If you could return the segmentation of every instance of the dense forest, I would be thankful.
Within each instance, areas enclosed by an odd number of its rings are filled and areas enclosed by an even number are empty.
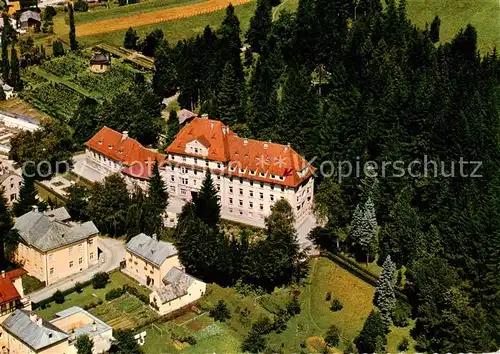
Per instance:
[[[439,44],[439,17],[424,29],[416,28],[406,16],[405,1],[386,0],[384,5],[378,0],[300,0],[297,13],[283,13],[272,22],[272,4],[267,0],[260,0],[248,31],[244,35],[231,5],[220,28],[216,31],[207,27],[202,35],[183,41],[172,47],[164,42],[156,53],[155,86],[165,93],[180,89],[180,105],[221,120],[243,135],[292,145],[298,151],[319,166],[325,161],[374,161],[380,165],[385,161],[419,162],[432,161],[432,172],[425,176],[384,177],[359,175],[344,177],[340,184],[319,175],[318,206],[324,218],[324,226],[313,231],[312,238],[324,248],[334,251],[337,247],[348,249],[370,261],[383,262],[389,254],[398,267],[406,269],[406,292],[411,303],[416,324],[412,333],[420,351],[434,352],[493,351],[500,345],[500,287],[499,112],[500,65],[496,53],[479,53],[477,49],[477,31],[467,24],[450,43]],[[460,161],[480,161],[479,178],[471,177],[477,164],[460,164]]]

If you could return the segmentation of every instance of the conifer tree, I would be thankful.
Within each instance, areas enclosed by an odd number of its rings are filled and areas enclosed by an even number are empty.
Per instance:
[[[9,34],[10,22],[7,13],[2,13],[2,17],[4,25],[2,32],[1,45],[2,43],[2,76],[4,83],[9,82],[10,76],[10,70],[9,53],[8,48],[10,41]]]
[[[167,122],[167,124],[166,145],[170,145],[174,140],[176,135],[177,135],[180,130],[180,126],[179,121],[176,110],[171,110],[169,114],[169,118]]]
[[[161,214],[163,213],[168,205],[168,194],[167,189],[163,180],[160,174],[159,168],[158,161],[155,160],[153,165],[152,170],[151,176],[148,181],[148,194],[147,198],[149,203],[156,208],[158,213]]]
[[[169,97],[175,94],[178,88],[177,72],[173,61],[171,57],[172,56],[172,52],[168,43],[165,39],[158,46],[155,53],[154,69],[153,82],[152,80],[153,87],[157,95],[161,97]]]
[[[37,197],[37,193],[34,178],[24,177],[22,184],[20,188],[19,197],[13,204],[13,212],[16,217],[18,217],[32,210],[32,206],[41,206],[42,204],[38,201]]]
[[[240,22],[237,16],[236,17],[234,6],[230,4],[226,9],[226,15],[219,30],[220,35],[219,58],[221,71],[228,63],[232,66],[232,70],[234,70],[235,77],[238,83],[243,83],[244,79],[243,72],[243,67],[241,62],[240,53],[242,47]]]
[[[238,81],[237,77],[232,65],[228,62],[224,68],[220,85],[219,92],[217,96],[217,118],[227,125],[233,125],[242,121],[244,112],[242,106],[243,103],[241,86]]]
[[[384,352],[384,348],[386,343],[386,332],[387,328],[380,313],[372,310],[365,322],[363,328],[360,333],[355,339],[354,342],[357,348],[360,353],[380,353]]]
[[[207,169],[203,183],[199,192],[193,200],[197,216],[208,226],[216,231],[219,221],[220,217],[220,206],[218,194],[217,190],[214,185],[212,180],[211,173],[209,169]]]
[[[139,39],[139,36],[138,36],[136,31],[131,27],[130,27],[125,34],[124,41],[124,48],[129,49],[137,49],[137,43]]]
[[[272,9],[271,5],[270,0],[257,0],[257,6],[255,12],[250,21],[250,25],[247,31],[246,36],[246,42],[250,45],[253,52],[260,53],[262,47],[265,43],[268,35],[271,28],[272,22]]]
[[[16,92],[17,91],[21,91],[23,86],[20,74],[20,69],[19,60],[17,54],[17,52],[14,45],[12,47],[11,54],[10,75],[10,83]]]
[[[16,249],[19,241],[18,234],[12,228],[14,224],[11,212],[7,206],[7,202],[3,194],[0,198],[0,269],[4,269],[7,265],[7,259],[9,255]]]
[[[69,16],[69,32],[70,48],[73,52],[74,51],[78,49],[78,43],[76,39],[76,32],[75,25],[74,10],[73,5],[70,1],[68,4]]]
[[[371,17],[382,10],[382,5],[380,0],[359,0],[357,1],[356,12],[356,17],[362,17],[364,16]]]
[[[357,205],[351,224],[351,228],[349,237],[355,252],[359,256],[364,255],[368,263],[370,258],[375,257],[377,249],[377,224],[373,202],[372,202],[370,197],[363,206]]]
[[[6,100],[6,95],[3,89],[3,87],[4,86],[0,85],[0,101]]]
[[[439,17],[440,16],[435,16],[431,24],[430,29],[429,35],[432,42],[434,43],[438,43],[440,39],[440,27],[441,21]]]
[[[391,260],[390,256],[389,254],[383,264],[383,269],[377,283],[376,293],[374,299],[375,304],[379,309],[382,317],[387,327],[391,325],[391,316],[396,304],[395,290],[396,284],[396,266]]]

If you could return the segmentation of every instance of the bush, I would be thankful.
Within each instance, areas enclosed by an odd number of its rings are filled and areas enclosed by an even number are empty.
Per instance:
[[[213,317],[215,321],[225,322],[226,320],[231,318],[230,312],[224,300],[219,300],[216,305],[216,306],[211,309],[209,313],[210,317]]]
[[[399,300],[398,300],[396,304],[396,306],[392,314],[392,320],[395,326],[400,327],[404,327],[408,326],[409,322],[409,318],[411,314],[411,309],[410,305],[403,301]]]
[[[110,291],[106,293],[105,298],[108,301],[118,298],[123,295],[125,291],[121,288],[114,288],[116,289],[111,289]]]
[[[339,344],[340,336],[340,330],[337,326],[333,325],[331,326],[330,326],[326,334],[325,338],[325,342],[331,347],[335,347]]]
[[[290,316],[294,316],[300,314],[301,310],[300,304],[298,300],[297,296],[294,296],[291,301],[287,304],[287,310]]]
[[[329,302],[331,299],[331,292],[327,292],[325,299],[325,301]]]
[[[273,324],[269,318],[269,317],[265,316],[261,316],[257,321],[252,324],[251,332],[255,332],[257,334],[262,335],[266,335],[272,332],[273,328]]]
[[[82,294],[83,289],[83,285],[79,282],[76,282],[74,288],[76,292],[80,294],[81,292]]]
[[[89,8],[89,6],[87,2],[82,0],[79,0],[74,3],[74,10],[78,12],[87,12]]]
[[[136,297],[142,302],[146,304],[146,305],[149,304],[149,298],[147,295],[140,293],[138,289],[135,287],[125,284],[123,287],[123,291],[128,293]]]
[[[119,6],[123,6],[127,5],[127,0],[120,0],[118,1],[119,5]]]
[[[92,279],[92,284],[94,289],[101,289],[105,288],[109,280],[109,274],[108,274],[104,272],[99,272],[94,275]]]
[[[56,304],[61,304],[65,302],[65,297],[63,293],[59,290],[58,290],[53,294],[52,298]]]
[[[343,306],[339,299],[333,299],[330,309],[330,310],[335,311],[333,312],[339,311],[343,309]]]
[[[398,345],[398,351],[403,352],[407,351],[409,348],[409,339],[406,337],[404,337],[400,343]]]

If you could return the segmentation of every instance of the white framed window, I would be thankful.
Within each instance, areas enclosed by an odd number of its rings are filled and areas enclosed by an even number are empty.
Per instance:
[[[180,192],[181,195],[186,195],[186,189],[181,189]]]
[[[231,185],[229,188],[229,193],[233,194],[231,193],[233,193],[233,188]]]
[[[217,189],[219,192],[221,187],[220,184],[217,184]]]
[[[80,257],[79,259],[79,263],[80,265],[83,264],[83,258]]]
[[[229,198],[229,204],[233,204],[233,198]]]
[[[209,164],[209,161],[207,160],[205,162],[205,164],[208,168]]]
[[[260,210],[263,210],[264,209],[263,204],[260,204]]]
[[[253,207],[253,202],[250,201],[249,204],[249,208],[252,209]]]
[[[243,190],[241,187],[239,190],[239,194],[242,195],[243,195]]]
[[[252,199],[253,195],[253,191],[251,189],[249,192],[249,195]]]
[[[260,199],[263,199],[264,197],[264,195],[261,191],[259,195]]]
[[[92,251],[89,256],[90,259],[92,260],[94,258],[94,254]]]
[[[81,252],[83,251],[83,244],[79,244],[78,247],[78,251]]]
[[[52,268],[54,267],[50,268],[50,275],[53,275],[54,273],[54,268]]]
[[[221,163],[217,163],[217,168],[220,169],[221,167]]]
[[[239,200],[239,205],[242,206],[243,206],[243,200]]]
[[[175,178],[174,175],[171,175],[171,182],[175,182]]]
[[[49,261],[53,261],[54,257],[54,254],[52,253],[50,254],[49,255]]]
[[[175,193],[175,186],[170,186],[170,189],[172,193]]]
[[[69,263],[69,268],[73,268],[74,264],[73,260],[72,262],[71,260]]]
[[[93,245],[94,241],[94,239],[90,239],[89,241],[89,245]]]

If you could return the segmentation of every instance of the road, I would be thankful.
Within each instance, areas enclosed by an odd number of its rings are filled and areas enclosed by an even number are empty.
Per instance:
[[[77,281],[81,283],[91,279],[93,275],[99,272],[108,272],[118,267],[120,263],[125,257],[125,250],[123,242],[118,240],[100,237],[98,240],[98,246],[102,251],[99,260],[99,264],[90,268],[83,272],[57,282],[36,292],[28,294],[32,302],[39,302],[52,296],[55,291],[58,290],[64,291],[74,286]]]

